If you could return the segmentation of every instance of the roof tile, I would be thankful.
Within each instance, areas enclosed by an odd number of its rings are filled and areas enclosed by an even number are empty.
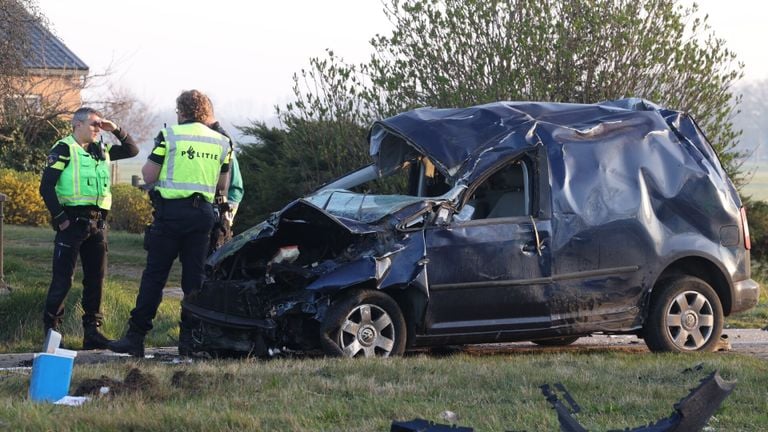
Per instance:
[[[30,49],[23,61],[23,65],[27,68],[56,69],[61,69],[87,71],[90,68],[63,43],[48,30],[36,22],[29,23],[30,39],[29,37]]]

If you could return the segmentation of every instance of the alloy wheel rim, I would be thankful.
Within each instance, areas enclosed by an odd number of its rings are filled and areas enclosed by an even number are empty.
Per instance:
[[[698,350],[710,341],[714,329],[715,319],[713,308],[709,300],[701,293],[694,291],[686,291],[673,298],[668,307],[666,317],[666,327],[668,335],[675,346],[683,350],[691,351]]]
[[[338,344],[346,357],[374,357],[378,356],[387,357],[391,354],[395,344],[395,329],[391,318],[387,312],[379,306],[371,304],[363,304],[354,308],[346,317],[340,328]]]

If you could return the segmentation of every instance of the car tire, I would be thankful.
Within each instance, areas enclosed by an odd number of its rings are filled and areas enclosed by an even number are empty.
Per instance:
[[[344,357],[385,357],[402,355],[406,345],[406,324],[398,304],[389,296],[383,292],[370,290],[361,290],[352,293],[333,302],[328,309],[325,320],[321,326],[321,346],[326,355]]]
[[[568,336],[566,337],[555,338],[547,339],[533,340],[532,342],[538,345],[548,347],[558,347],[567,346],[572,344],[577,341],[581,337],[577,336]]]
[[[657,285],[658,291],[652,299],[648,317],[644,327],[644,339],[649,349],[654,352],[673,352],[714,351],[718,344],[721,335],[724,317],[719,297],[708,283],[694,276],[682,276],[662,281]]]

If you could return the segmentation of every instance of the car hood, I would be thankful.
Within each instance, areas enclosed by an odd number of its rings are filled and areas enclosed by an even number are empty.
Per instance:
[[[377,195],[359,194],[344,190],[324,190],[312,195],[293,201],[280,211],[272,214],[270,218],[238,235],[215,251],[208,259],[207,265],[214,266],[237,252],[250,242],[274,236],[284,223],[312,225],[315,229],[327,230],[338,235],[361,235],[395,230],[395,225],[406,220],[411,216],[439,203],[441,199],[395,195]]]

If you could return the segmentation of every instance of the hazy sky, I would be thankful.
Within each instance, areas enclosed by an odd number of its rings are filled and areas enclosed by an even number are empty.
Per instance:
[[[55,33],[97,74],[112,64],[113,80],[156,108],[172,113],[174,99],[182,89],[196,88],[210,94],[220,119],[242,124],[245,119],[265,120],[274,114],[273,106],[291,100],[292,74],[307,66],[310,56],[323,56],[327,47],[351,63],[367,60],[370,50],[369,40],[377,33],[387,33],[390,27],[379,0],[304,0],[254,1],[232,0],[205,1],[199,0],[102,0],[91,2],[67,0],[37,0],[43,12],[48,17]],[[708,13],[714,30],[745,64],[746,79],[768,79],[768,13],[759,0],[703,0],[698,2],[702,13]]]
[[[264,119],[274,114],[273,106],[290,101],[293,73],[307,67],[309,56],[323,56],[327,47],[350,62],[365,61],[370,53],[368,42],[377,32],[384,32],[390,28],[378,0],[347,0],[317,1],[294,0],[264,1],[224,0],[212,1],[190,0],[100,0],[92,2],[65,0],[39,0],[38,4],[49,20],[57,36],[91,68],[91,74],[103,71],[111,64],[115,72],[112,78],[146,101],[173,114],[175,97],[184,89],[196,88],[210,95],[219,117],[237,117],[251,119]]]

